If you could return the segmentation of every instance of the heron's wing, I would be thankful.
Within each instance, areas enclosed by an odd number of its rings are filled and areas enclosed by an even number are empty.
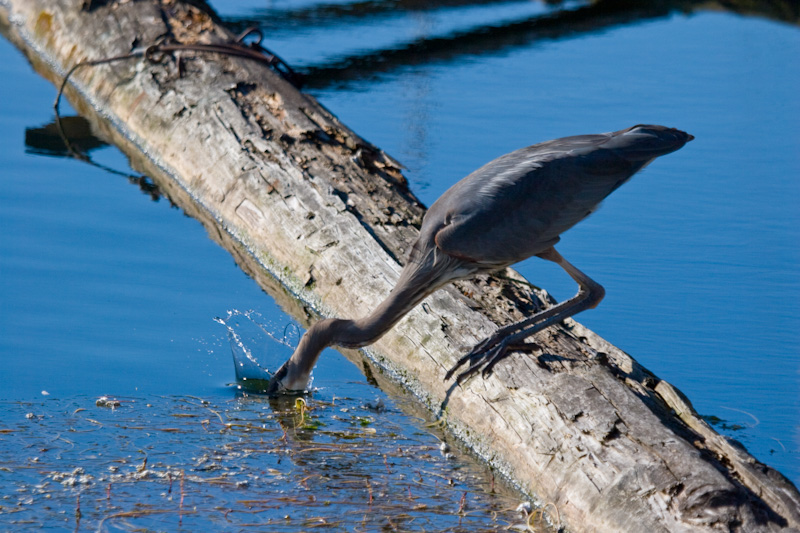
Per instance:
[[[559,235],[590,214],[604,198],[628,179],[637,169],[629,162],[612,151],[598,149],[609,137],[605,135],[591,135],[553,141],[518,151],[498,159],[465,178],[445,194],[435,206],[443,212],[443,224],[435,235],[435,242],[441,250],[450,255],[480,263],[500,266],[515,263],[545,250],[559,241]]]
[[[450,188],[431,208],[423,224],[422,231],[428,246],[435,244],[443,252],[486,268],[511,264],[546,250],[559,240],[559,235],[593,212],[603,199],[654,159],[679,149],[694,137],[678,130],[655,125],[638,125],[627,129],[603,134],[568,137],[542,143],[502,156],[474,172]]]

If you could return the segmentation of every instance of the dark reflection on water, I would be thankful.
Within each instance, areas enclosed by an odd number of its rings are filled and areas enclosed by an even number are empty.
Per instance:
[[[40,127],[27,128],[25,132],[25,141],[26,151],[33,154],[63,157],[71,157],[73,154],[70,148],[77,150],[82,154],[87,154],[93,150],[108,145],[93,134],[89,123],[85,118],[78,116],[61,117],[61,130],[55,121]],[[65,142],[65,136],[69,140]],[[72,144],[71,148],[68,143]]]
[[[377,81],[381,74],[415,66],[469,61],[471,56],[501,53],[547,41],[579,38],[583,35],[602,32],[618,27],[700,10],[723,9],[722,5],[697,0],[665,1],[611,0],[591,2],[547,2],[473,1],[415,3],[397,2],[374,2],[285,6],[263,9],[255,8],[244,15],[227,17],[226,22],[233,27],[260,26],[275,41],[287,41],[287,48],[293,50],[292,32],[312,41],[332,44],[312,58],[300,56],[294,58],[303,68],[305,87],[310,89],[343,88],[357,80]],[[726,2],[724,8],[737,13],[768,17],[793,24],[800,24],[800,7],[796,2],[777,1],[760,3],[744,2]],[[447,17],[426,25],[425,30],[404,40],[402,30],[391,39],[392,31],[370,32],[376,25],[389,23],[403,30],[403,22],[417,22],[420,17],[439,12],[446,13]],[[336,33],[349,26],[368,32],[370,38],[359,40],[355,53],[341,53],[342,43],[335,40]],[[382,40],[389,43],[383,47],[375,46]]]
[[[30,154],[71,158],[87,163],[108,173],[126,177],[130,183],[137,185],[143,193],[149,195],[153,201],[158,201],[162,195],[158,187],[151,178],[116,169],[109,166],[98,163],[92,159],[91,154],[96,149],[108,146],[107,142],[96,136],[91,130],[91,125],[84,117],[78,116],[57,117],[54,121],[41,127],[27,128],[25,132],[25,142],[26,152]]]

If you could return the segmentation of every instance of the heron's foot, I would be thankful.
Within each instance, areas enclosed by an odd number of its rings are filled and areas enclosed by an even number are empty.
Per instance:
[[[492,369],[497,363],[508,355],[509,344],[506,338],[499,338],[489,337],[478,344],[468,353],[459,359],[455,365],[445,374],[445,381],[450,379],[453,374],[466,363],[470,363],[467,369],[460,373],[456,377],[456,381],[459,385],[471,376],[480,371],[483,378],[491,374]]]
[[[492,372],[494,366],[503,359],[509,355],[508,342],[504,341],[497,345],[491,348],[485,352],[465,370],[456,377],[456,381],[459,385],[471,376],[480,371],[482,379],[488,377]]]
[[[466,354],[459,359],[454,366],[449,369],[444,377],[444,381],[449,380],[456,371],[466,363],[480,358],[485,351],[495,346],[501,339],[491,336],[486,338],[477,344]]]

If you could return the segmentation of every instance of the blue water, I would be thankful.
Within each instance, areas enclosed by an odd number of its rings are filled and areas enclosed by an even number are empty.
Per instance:
[[[759,18],[700,11],[537,40],[525,37],[498,47],[443,54],[342,81],[312,84],[312,92],[347,125],[404,163],[414,190],[428,205],[459,178],[494,157],[523,146],[564,135],[609,131],[648,121],[678,127],[697,136],[687,147],[658,161],[607,200],[600,211],[565,235],[559,249],[563,255],[606,287],[607,296],[599,308],[577,318],[686,393],[700,412],[743,427],[725,432],[742,441],[752,453],[800,484],[800,353],[794,339],[800,327],[800,181],[800,100],[795,95],[800,84],[799,27]],[[234,309],[253,309],[276,324],[290,321],[206,234],[202,226],[163,199],[156,202],[120,177],[76,161],[26,153],[24,130],[51,122],[54,88],[36,75],[12,45],[0,40],[0,114],[2,118],[0,164],[0,398],[11,401],[85,394],[182,394],[225,398],[234,374],[225,330],[212,319]],[[499,25],[549,11],[538,2],[513,2],[415,11],[387,10],[364,16],[323,16],[297,21],[286,15],[302,3],[215,2],[225,17],[254,19],[266,29],[266,44],[302,71],[432,37],[446,37],[487,24]],[[558,268],[533,259],[518,269],[561,301],[576,289]],[[363,378],[359,370],[329,350],[316,373],[316,384],[336,388]],[[92,152],[101,163],[128,172],[126,160],[114,148]]]

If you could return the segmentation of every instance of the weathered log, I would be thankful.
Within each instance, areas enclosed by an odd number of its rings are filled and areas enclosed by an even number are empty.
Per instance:
[[[536,335],[534,354],[515,354],[497,366],[493,375],[447,389],[441,378],[463,351],[497,327],[527,315],[547,297],[485,276],[433,294],[368,351],[371,357],[442,418],[453,432],[528,493],[554,505],[573,531],[782,531],[800,529],[800,495],[791,482],[709,427],[680,393],[619,350],[572,320]],[[262,63],[242,58],[182,51],[181,69],[170,56],[157,64],[136,58],[77,70],[66,92],[75,106],[134,159],[145,154],[144,165],[172,199],[203,222],[251,274],[271,293],[286,291],[321,314],[354,317],[373,307],[390,291],[425,210],[408,189],[397,163],[344,126],[329,112]],[[195,2],[107,2],[86,10],[81,0],[0,0],[0,23],[5,34],[19,46],[42,73],[56,82],[78,61],[126,54],[169,33],[182,43],[229,41],[234,37]],[[291,311],[305,322],[300,306]]]

